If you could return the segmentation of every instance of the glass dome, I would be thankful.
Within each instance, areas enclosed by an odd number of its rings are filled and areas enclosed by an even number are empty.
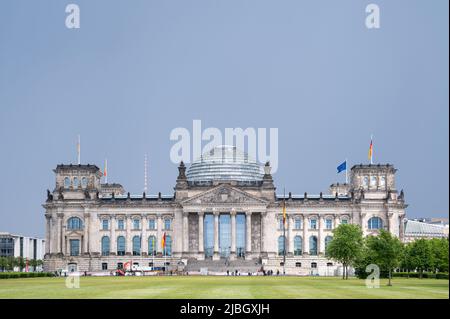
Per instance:
[[[263,170],[261,165],[257,163],[255,159],[249,157],[248,154],[241,151],[234,146],[221,145],[213,148],[209,151],[203,154],[200,159],[195,160],[187,171],[187,178],[189,182],[200,182],[223,181],[254,182],[262,181],[263,177]]]

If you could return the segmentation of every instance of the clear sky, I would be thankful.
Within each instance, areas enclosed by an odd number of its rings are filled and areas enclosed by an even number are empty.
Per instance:
[[[43,236],[45,232],[44,203],[47,189],[54,189],[54,169],[58,163],[76,163],[76,138],[81,133],[83,163],[94,163],[101,167],[106,156],[108,161],[109,182],[119,182],[132,193],[141,193],[143,188],[143,161],[145,152],[149,157],[150,193],[172,194],[178,168],[169,159],[171,129],[178,127],[192,128],[192,120],[201,119],[203,127],[279,128],[279,167],[274,177],[277,187],[297,194],[326,192],[331,182],[344,181],[344,174],[336,175],[336,166],[347,157],[350,165],[366,163],[370,136],[374,133],[374,162],[393,163],[397,169],[397,188],[405,191],[408,217],[431,216],[448,216],[449,204],[449,98],[448,1],[314,0],[199,0],[106,1],[98,0],[44,1],[1,0],[0,6],[0,231]],[[370,30],[365,27],[365,6],[370,3],[377,3],[381,10],[381,29]],[[65,28],[65,6],[70,3],[77,3],[81,10],[81,28],[76,30]]]

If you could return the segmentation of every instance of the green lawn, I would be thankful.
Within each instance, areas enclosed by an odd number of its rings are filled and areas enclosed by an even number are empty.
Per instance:
[[[449,280],[394,278],[392,287],[386,286],[386,280],[381,280],[380,288],[366,288],[364,280],[355,279],[343,280],[339,278],[313,277],[231,277],[197,276],[173,277],[80,277],[80,289],[68,289],[65,285],[65,278],[44,278],[4,279],[0,280],[0,298],[179,298],[183,299],[198,298],[322,298],[449,298]]]

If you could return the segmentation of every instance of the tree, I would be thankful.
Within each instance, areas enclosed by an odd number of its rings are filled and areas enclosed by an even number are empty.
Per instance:
[[[378,236],[369,236],[367,239],[367,247],[374,262],[376,264],[382,269],[388,272],[388,286],[392,286],[392,271],[399,266],[401,259],[403,246],[399,239],[386,230],[381,229]]]
[[[352,224],[342,224],[333,230],[333,239],[329,242],[326,253],[326,256],[338,262],[342,263],[344,271],[343,272],[343,279],[348,279],[348,267],[352,265],[360,256],[362,250],[363,244],[363,235],[360,226]]]
[[[400,264],[400,268],[408,273],[408,278],[409,276],[409,272],[414,269],[414,266],[412,258],[411,251],[412,243],[406,243],[408,244],[404,244],[401,256]]]
[[[410,249],[410,253],[411,263],[413,268],[419,270],[419,278],[423,278],[423,274],[424,270],[430,269],[434,264],[433,259],[432,249],[431,247],[430,240],[423,239],[419,239],[414,241],[411,245]]]
[[[449,243],[447,238],[443,238],[439,239],[435,238],[430,240],[430,242],[433,258],[433,267],[435,271],[444,272],[448,272],[449,268]]]
[[[1,271],[3,271],[7,269],[7,258],[5,257],[0,257],[0,267]]]

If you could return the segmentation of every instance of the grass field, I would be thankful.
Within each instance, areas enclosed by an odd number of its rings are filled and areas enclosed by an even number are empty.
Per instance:
[[[380,288],[366,288],[364,280],[352,279],[345,281],[339,278],[321,277],[209,277],[203,276],[173,277],[80,277],[80,289],[68,289],[65,285],[65,278],[42,278],[8,279],[0,280],[0,298],[161,298],[200,299],[243,298],[267,298],[271,299],[280,298],[362,298],[449,298],[449,280],[397,278],[393,280],[393,287],[388,287],[385,280],[381,280]]]

